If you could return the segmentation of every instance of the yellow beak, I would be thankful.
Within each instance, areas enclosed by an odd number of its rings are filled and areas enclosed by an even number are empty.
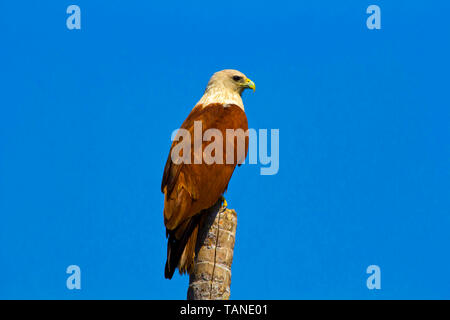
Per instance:
[[[256,88],[255,86],[255,83],[249,79],[247,77],[246,82],[246,87],[252,89],[254,92]]]

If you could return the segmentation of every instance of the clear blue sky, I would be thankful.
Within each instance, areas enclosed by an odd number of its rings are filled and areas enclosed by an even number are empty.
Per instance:
[[[450,196],[449,5],[446,1],[247,1],[218,2],[82,1],[0,1],[0,298],[106,298],[185,299],[189,278],[176,275],[172,281],[164,280],[163,271],[166,255],[166,242],[162,216],[163,202],[160,183],[173,129],[178,128],[202,94],[211,73],[226,68],[239,69],[256,82],[257,92],[243,94],[250,128],[280,129],[280,170],[276,176],[260,176],[260,165],[244,165],[235,171],[227,196],[228,204],[239,213],[231,289],[233,299],[388,298],[450,298],[449,258]],[[82,267],[82,290],[66,290],[66,267],[74,263]],[[75,3],[81,7],[82,30],[66,29],[66,6]],[[378,3],[382,13],[382,30],[366,29],[366,7]],[[381,290],[369,291],[366,286],[366,268],[373,263],[381,267]]]

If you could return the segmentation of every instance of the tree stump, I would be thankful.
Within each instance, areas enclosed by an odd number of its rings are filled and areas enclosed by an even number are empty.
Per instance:
[[[206,222],[200,231],[196,247],[196,255],[193,268],[190,275],[189,286],[187,297],[188,300],[228,300],[230,296],[231,274],[231,269],[235,239],[237,222],[237,216],[236,212],[222,205],[222,199],[216,205],[207,210]]]

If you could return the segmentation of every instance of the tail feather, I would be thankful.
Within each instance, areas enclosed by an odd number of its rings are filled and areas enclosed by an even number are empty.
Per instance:
[[[183,266],[180,265],[180,272],[188,271],[189,268],[192,261],[189,261],[189,256],[193,256],[196,242],[198,228],[201,218],[200,214],[190,218],[188,222],[173,230],[166,230],[166,234],[168,234],[167,255],[167,260],[165,266],[165,278],[171,279],[182,258],[183,253],[185,250],[189,240],[194,244],[190,243],[190,248],[189,252],[186,252],[186,257],[183,257]],[[178,240],[176,235],[177,235],[181,234]],[[191,239],[192,235],[195,239]]]

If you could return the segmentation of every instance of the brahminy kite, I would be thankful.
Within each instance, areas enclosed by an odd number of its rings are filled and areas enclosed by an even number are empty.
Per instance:
[[[191,271],[195,256],[195,248],[198,234],[205,217],[205,210],[215,205],[223,196],[236,166],[244,162],[248,149],[248,124],[241,95],[244,90],[248,88],[255,90],[255,84],[242,73],[235,70],[222,70],[214,74],[209,81],[204,94],[183,123],[174,140],[164,170],[161,186],[161,190],[164,194],[164,222],[168,239],[167,250],[167,259],[165,267],[165,278],[171,279],[177,266],[181,274]],[[185,146],[180,147],[183,142]]]

